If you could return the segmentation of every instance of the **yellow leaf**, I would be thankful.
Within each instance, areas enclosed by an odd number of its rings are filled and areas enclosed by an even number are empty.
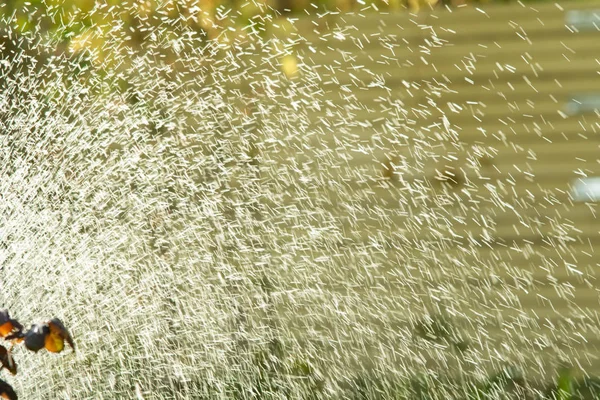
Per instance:
[[[45,348],[50,352],[55,353],[59,353],[63,350],[64,346],[64,339],[60,336],[54,333],[51,333],[46,336],[45,341]]]
[[[298,75],[298,71],[297,60],[295,56],[293,55],[287,55],[282,58],[281,65],[282,69],[284,73],[288,78],[292,78]]]

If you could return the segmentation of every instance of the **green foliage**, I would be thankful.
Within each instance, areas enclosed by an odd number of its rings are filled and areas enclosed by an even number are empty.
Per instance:
[[[551,386],[547,393],[547,397],[553,400],[570,400],[574,399],[574,395],[575,381],[573,374],[572,368],[566,366],[562,366],[558,369],[558,373],[555,384]]]
[[[573,385],[573,381],[571,368],[563,367],[559,370],[559,374],[557,380],[557,400],[572,400]]]
[[[415,329],[416,335],[421,338],[432,342],[441,343],[445,343],[451,346],[460,353],[467,351],[469,347],[469,341],[465,337],[464,333],[454,325],[450,318],[442,314],[435,314],[430,316],[426,316],[417,322]]]

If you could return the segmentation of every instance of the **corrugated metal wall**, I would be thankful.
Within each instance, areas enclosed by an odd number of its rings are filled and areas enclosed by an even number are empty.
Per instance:
[[[446,313],[468,332],[479,361],[496,367],[506,362],[525,362],[545,374],[544,367],[561,360],[600,370],[600,361],[591,356],[600,342],[599,329],[596,248],[600,242],[596,203],[574,202],[569,192],[575,179],[600,174],[599,118],[593,102],[600,93],[600,41],[598,3],[573,2],[560,5],[551,2],[528,5],[501,5],[419,13],[330,15],[296,21],[296,30],[288,37],[299,62],[301,77],[290,82],[290,89],[303,87],[293,82],[313,82],[311,91],[282,91],[281,103],[297,103],[304,112],[281,117],[299,130],[280,132],[274,126],[269,144],[262,147],[263,183],[280,196],[266,200],[272,212],[269,217],[282,242],[280,258],[293,265],[293,282],[282,284],[286,290],[312,288],[321,292],[319,303],[329,297],[340,309],[317,325],[314,311],[329,309],[328,303],[312,304],[309,299],[280,300],[280,316],[305,339],[365,335],[361,340],[376,349],[379,343],[396,343],[397,348],[416,346],[409,337],[418,318],[427,313]],[[297,218],[313,220],[313,227],[293,222]],[[569,10],[588,10],[578,15]]]

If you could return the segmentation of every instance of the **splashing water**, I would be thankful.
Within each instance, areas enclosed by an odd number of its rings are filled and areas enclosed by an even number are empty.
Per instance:
[[[18,353],[20,374],[7,379],[24,398],[114,399],[233,398],[280,398],[341,396],[341,390],[377,374],[383,384],[368,396],[407,390],[393,385],[420,372],[463,371],[482,376],[509,363],[545,368],[540,353],[554,351],[563,358],[571,356],[548,343],[548,335],[531,331],[538,322],[520,304],[518,292],[536,293],[534,273],[506,260],[542,258],[525,239],[481,257],[480,248],[495,245],[499,235],[495,216],[502,214],[530,226],[538,199],[514,196],[510,182],[471,179],[485,173],[487,161],[499,153],[493,146],[465,145],[451,110],[436,114],[436,95],[446,92],[446,83],[404,79],[390,90],[394,75],[370,70],[356,62],[368,39],[381,43],[379,61],[402,72],[416,67],[404,57],[408,49],[420,49],[422,59],[445,44],[434,31],[422,41],[396,34],[356,33],[352,23],[361,15],[333,20],[331,13],[312,18],[330,31],[306,34],[288,21],[285,38],[249,28],[209,39],[181,26],[139,28],[136,32],[147,38],[142,46],[134,49],[128,29],[116,21],[90,28],[85,38],[106,43],[99,51],[56,52],[56,40],[35,31],[17,36],[7,27],[4,37],[20,51],[3,53],[0,132],[0,219],[2,302],[18,319],[36,321],[53,314],[67,322],[81,351],[69,358]],[[557,216],[546,236],[565,254],[577,228]],[[507,328],[500,340],[490,336],[491,321]],[[402,14],[395,27],[415,25],[418,17]],[[549,329],[569,346],[568,326]],[[386,94],[369,103],[361,94],[377,91]],[[511,177],[526,181],[532,171],[523,170]],[[390,16],[371,14],[370,18],[390,22]],[[582,330],[598,331],[585,321]],[[464,166],[455,162],[466,155]]]

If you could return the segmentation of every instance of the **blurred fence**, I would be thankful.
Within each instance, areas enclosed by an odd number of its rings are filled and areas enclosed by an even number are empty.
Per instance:
[[[346,307],[360,313],[358,304],[379,304],[380,313],[365,315],[356,323],[376,337],[395,330],[401,343],[405,326],[413,326],[419,314],[441,312],[449,314],[470,333],[482,360],[494,365],[525,360],[545,374],[540,360],[551,362],[563,361],[600,371],[600,361],[591,355],[600,343],[596,248],[600,242],[596,203],[574,202],[571,190],[575,180],[600,174],[598,102],[600,98],[599,3],[572,2],[561,5],[550,2],[530,5],[496,5],[410,14],[327,15],[295,22],[296,53],[303,76],[317,86],[311,99],[297,99],[310,109],[308,121],[297,120],[298,132],[285,132],[275,151],[266,150],[262,157],[274,172],[264,179],[282,189],[283,197],[271,205],[280,227],[287,222],[298,264],[304,257],[319,260],[323,266],[306,273],[334,298],[351,298]],[[293,224],[293,216],[314,211],[313,231]],[[301,304],[281,306],[302,320]],[[333,319],[325,322],[321,331],[332,335]],[[298,331],[306,332],[307,326],[299,322]]]

